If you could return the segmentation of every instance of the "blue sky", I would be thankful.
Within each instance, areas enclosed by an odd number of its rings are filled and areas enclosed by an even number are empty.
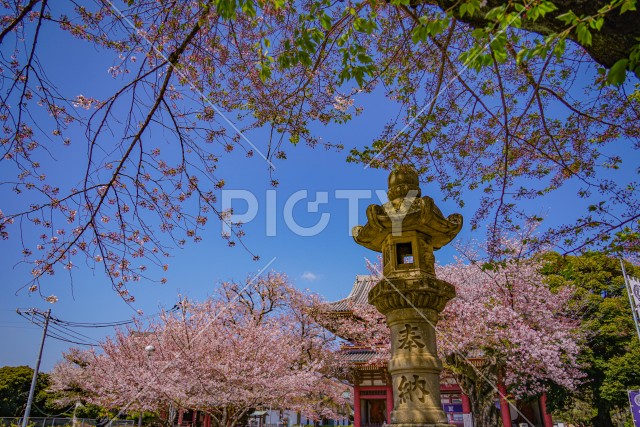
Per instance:
[[[288,160],[277,163],[276,177],[281,183],[275,190],[276,204],[276,236],[266,236],[266,191],[273,191],[267,164],[257,156],[247,160],[241,153],[229,155],[221,164],[219,173],[226,181],[228,190],[238,189],[247,190],[256,196],[259,204],[255,219],[243,227],[246,232],[245,244],[262,259],[253,262],[251,255],[239,246],[230,249],[220,235],[222,228],[219,222],[208,222],[202,242],[175,250],[168,261],[167,284],[141,282],[130,287],[136,298],[135,308],[150,314],[157,312],[160,307],[172,307],[180,293],[196,299],[204,299],[218,283],[227,280],[243,280],[273,260],[268,269],[286,273],[297,286],[322,295],[328,300],[340,299],[348,294],[356,274],[366,274],[365,257],[373,259],[377,254],[357,245],[350,235],[348,220],[348,200],[336,198],[336,190],[371,190],[371,199],[360,199],[358,211],[359,224],[366,222],[365,209],[371,203],[381,204],[375,190],[386,190],[387,172],[345,163],[349,147],[369,143],[380,129],[370,124],[384,122],[387,112],[382,108],[372,108],[345,127],[317,127],[317,134],[345,144],[345,150],[340,152],[309,148],[303,145],[288,148]],[[29,276],[27,265],[14,265],[21,250],[17,240],[0,241],[1,269],[5,274],[0,306],[0,332],[4,341],[13,345],[0,353],[0,365],[34,364],[41,331],[15,314],[15,307],[52,308],[54,315],[64,320],[102,322],[128,319],[135,313],[112,290],[102,271],[83,268],[73,272],[73,287],[68,276],[57,274],[42,291],[44,295],[55,294],[60,300],[55,304],[46,303],[37,295],[30,296],[23,290],[16,292]],[[331,214],[326,229],[314,236],[300,236],[288,229],[282,212],[287,199],[299,190],[308,190],[309,197],[296,205],[293,214],[298,224],[308,227],[318,222],[323,213]],[[49,338],[46,345],[42,368],[46,371],[51,368],[67,345]],[[306,212],[306,202],[316,200],[316,192],[326,192],[328,202],[319,206],[319,213]],[[456,212],[471,214],[455,208],[452,203],[437,202],[446,215]],[[453,250],[444,248],[439,259],[445,262],[452,259]],[[440,201],[437,189],[423,186],[423,192]],[[260,131],[248,136],[260,147]],[[103,330],[83,332],[100,339]],[[236,206],[240,214],[246,207],[242,203]]]
[[[251,255],[239,246],[230,249],[220,237],[221,226],[220,222],[210,222],[207,226],[203,241],[173,252],[169,260],[168,281],[165,285],[141,282],[130,287],[137,300],[134,306],[149,314],[156,312],[160,306],[171,307],[181,294],[197,299],[205,298],[217,284],[225,280],[241,280],[261,269],[273,259],[269,269],[285,272],[296,285],[322,295],[329,300],[340,299],[348,294],[356,274],[366,274],[365,257],[373,259],[376,254],[355,244],[349,233],[347,200],[335,198],[335,190],[372,190],[372,198],[359,201],[359,223],[364,225],[366,205],[380,202],[374,190],[385,190],[387,173],[344,162],[346,152],[315,150],[301,146],[289,149],[289,159],[277,164],[277,176],[281,184],[275,191],[278,208],[276,212],[277,229],[276,236],[266,236],[266,206],[264,202],[266,191],[271,190],[269,173],[262,160],[256,157],[250,160],[240,159],[227,165],[229,170],[223,173],[229,189],[248,190],[255,194],[259,204],[256,218],[244,226],[246,233],[245,244],[262,259],[253,262]],[[55,304],[47,304],[36,295],[28,296],[24,290],[14,294],[29,275],[26,266],[13,266],[21,249],[16,240],[0,241],[0,250],[5,255],[0,261],[5,277],[0,306],[0,329],[5,342],[12,343],[10,350],[0,352],[0,365],[33,364],[40,335],[39,329],[30,325],[14,313],[16,307],[52,308],[54,315],[64,320],[105,322],[129,318],[134,313],[112,290],[102,272],[80,269],[73,272],[73,288],[67,275],[60,274],[43,289],[44,295],[55,294],[60,300]],[[322,213],[330,214],[328,226],[316,236],[299,236],[287,228],[283,214],[283,207],[287,199],[298,190],[308,190],[309,198],[295,205],[294,217],[301,226],[311,226],[319,220]],[[331,136],[349,145],[370,141],[376,134],[365,114],[343,129],[327,130]],[[49,370],[67,344],[48,340],[45,350],[42,369]],[[318,213],[304,213],[306,202],[316,200],[316,192],[328,192],[328,203],[321,205]],[[453,205],[439,202],[441,208],[446,215],[457,211]],[[441,260],[450,260],[453,251],[443,249]],[[423,188],[424,192],[439,200],[437,192]],[[243,207],[239,205],[237,213],[242,213]]]
[[[226,189],[248,190],[257,197],[258,207],[256,218],[245,226],[245,244],[262,258],[258,261],[240,247],[230,248],[220,236],[220,222],[209,221],[201,243],[174,250],[169,260],[168,283],[163,285],[144,281],[130,286],[130,291],[137,298],[133,308],[143,310],[146,316],[157,312],[160,307],[171,308],[182,294],[194,299],[204,299],[223,280],[243,280],[271,262],[269,269],[286,273],[297,286],[322,295],[328,300],[338,300],[348,294],[356,274],[366,274],[365,258],[375,259],[376,254],[355,244],[349,233],[347,200],[336,198],[336,190],[372,190],[372,199],[359,201],[358,224],[364,224],[366,205],[380,202],[374,191],[386,189],[387,172],[345,163],[350,148],[368,145],[380,132],[384,123],[397,113],[396,106],[376,92],[360,95],[356,102],[365,107],[364,113],[344,126],[315,126],[314,135],[346,146],[342,152],[299,146],[286,146],[288,159],[277,163],[276,177],[281,185],[275,190],[277,231],[275,236],[266,236],[266,191],[271,190],[268,166],[258,155],[248,160],[240,151],[224,157],[218,173],[227,182]],[[68,321],[105,322],[129,319],[135,312],[116,295],[102,271],[81,267],[73,272],[73,279],[60,273],[47,282],[43,295],[55,294],[60,300],[55,304],[45,303],[38,294],[30,295],[21,287],[30,277],[28,265],[15,264],[20,258],[21,247],[16,239],[0,241],[0,270],[4,277],[0,289],[0,337],[6,346],[0,351],[0,365],[34,364],[41,334],[40,330],[15,314],[16,308],[52,308],[54,316]],[[65,94],[81,94],[98,97],[109,90],[108,70],[112,56],[80,45],[68,36],[55,32],[45,35],[41,46],[43,58],[49,59],[49,77],[65,82]],[[317,222],[323,213],[331,215],[327,227],[319,234],[306,237],[297,235],[286,227],[283,211],[287,199],[299,190],[307,190],[310,197],[296,205],[294,216],[300,225],[309,226]],[[568,190],[553,195],[537,206],[552,224],[566,220]],[[423,194],[432,196],[445,215],[457,212],[469,219],[477,205],[474,194],[467,196],[465,209],[460,209],[450,202],[444,202],[436,185],[423,185]],[[79,143],[71,151],[60,155],[55,175],[57,179],[77,179],[72,163],[86,159],[86,147]],[[42,370],[49,371],[68,345],[48,338],[43,358]],[[306,212],[306,202],[315,200],[317,192],[327,192],[327,203],[320,205],[319,212]],[[450,245],[435,254],[440,263],[452,262],[455,251]],[[482,239],[482,229],[473,235],[467,222],[457,240]],[[265,145],[266,132],[257,130],[246,135],[259,147]],[[98,340],[111,330],[90,330],[82,332]],[[1,197],[0,209],[9,213],[17,208],[6,199]],[[0,168],[0,177],[7,178],[9,172]]]

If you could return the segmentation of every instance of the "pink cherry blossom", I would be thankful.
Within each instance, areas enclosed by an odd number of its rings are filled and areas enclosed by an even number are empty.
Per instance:
[[[99,350],[82,352],[75,350],[65,356],[52,373],[54,390],[62,392],[80,388],[87,402],[118,410],[135,409],[161,411],[171,403],[176,407],[202,411],[211,415],[223,426],[233,426],[251,409],[261,405],[299,411],[310,417],[324,417],[333,415],[346,404],[344,393],[346,386],[332,379],[332,335],[313,320],[317,297],[302,293],[289,284],[285,276],[271,273],[266,277],[244,283],[224,283],[215,296],[201,303],[183,299],[175,311],[166,311],[148,325],[119,331],[102,343]]]

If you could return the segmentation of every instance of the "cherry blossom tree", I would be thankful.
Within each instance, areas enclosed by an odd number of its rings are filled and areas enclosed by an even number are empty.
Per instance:
[[[1,3],[0,42],[2,146],[4,210],[0,217],[0,236],[21,239],[23,259],[33,270],[27,286],[33,292],[51,275],[87,262],[102,269],[123,298],[132,301],[127,284],[146,278],[165,280],[150,272],[166,270],[170,249],[201,239],[202,228],[211,219],[229,222],[229,212],[221,212],[216,200],[226,181],[216,172],[229,151],[241,150],[270,164],[286,157],[287,143],[338,146],[320,141],[310,130],[313,123],[344,123],[360,112],[359,95],[380,88],[397,110],[371,146],[357,147],[349,159],[388,169],[403,161],[417,164],[425,180],[438,182],[445,195],[462,205],[467,194],[482,201],[471,223],[474,228],[486,228],[496,242],[501,230],[517,228],[524,221],[541,221],[540,211],[522,202],[543,197],[569,183],[586,208],[539,240],[561,244],[566,252],[594,246],[634,251],[638,242],[637,183],[618,171],[638,148],[638,95],[624,73],[638,71],[636,0],[600,0],[588,2],[530,1],[329,1],[325,0],[283,1],[228,0],[179,2],[162,0],[68,2],[41,0],[9,0]],[[94,93],[74,93],[49,75],[50,53],[66,36],[113,59],[108,82],[96,81]],[[247,135],[251,129],[268,128],[271,139],[257,146]],[[229,244],[242,243],[239,224],[230,224]],[[52,172],[59,168],[77,172],[68,182]],[[69,64],[67,78],[77,69],[83,72],[82,63]]]
[[[170,403],[175,407],[202,411],[211,415],[221,427],[235,426],[249,410],[261,405],[277,408],[297,410],[310,417],[327,416],[346,402],[343,393],[347,387],[332,379],[331,335],[312,321],[314,297],[302,293],[291,286],[283,275],[271,274],[246,284],[224,283],[216,296],[202,303],[183,300],[178,311],[166,312],[142,331],[130,329],[121,331],[101,344],[100,350],[83,353],[84,367],[72,366],[67,362],[58,363],[53,373],[55,388],[60,390],[79,385],[91,403],[122,411],[129,409],[159,411]]]
[[[67,352],[63,353],[62,361],[58,362],[54,367],[52,374],[54,379],[50,388],[56,395],[56,403],[62,406],[66,406],[80,402],[84,404],[88,403],[91,398],[88,394],[85,384],[89,379],[87,369],[92,358],[92,353],[88,351],[84,351],[77,348],[72,348]]]
[[[545,283],[540,272],[543,263],[535,259],[515,259],[494,265],[474,263],[465,264],[460,259],[454,264],[438,268],[437,275],[455,285],[457,296],[447,306],[438,325],[438,349],[447,368],[452,371],[462,389],[470,398],[477,426],[492,426],[497,424],[498,416],[494,403],[498,385],[504,385],[510,397],[519,398],[537,395],[547,389],[549,382],[574,390],[584,376],[577,361],[580,349],[579,316],[568,307],[574,289],[568,287],[552,292]]]

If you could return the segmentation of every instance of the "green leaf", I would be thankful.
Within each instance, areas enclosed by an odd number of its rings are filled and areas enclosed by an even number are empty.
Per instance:
[[[629,62],[628,59],[620,59],[612,66],[607,75],[607,83],[619,86],[625,81],[626,76],[626,72],[627,66]]]
[[[526,17],[532,21],[536,21],[540,17],[544,17],[548,13],[557,10],[557,7],[552,2],[546,1],[542,1],[539,5],[531,7],[532,8],[526,12]]]
[[[544,17],[544,14],[554,11],[558,9],[556,5],[553,3],[549,1],[543,1],[538,7],[541,11],[541,13]]]
[[[501,50],[494,50],[494,54],[495,58],[498,63],[504,63],[507,59],[507,54],[505,50],[503,49]]]
[[[565,38],[561,38],[554,47],[553,52],[557,59],[560,59],[564,53],[566,48],[566,40]]]
[[[375,21],[372,19],[363,19],[362,25],[363,27],[363,31],[367,34],[371,34],[377,29],[377,25]]]
[[[500,6],[493,8],[486,13],[485,16],[486,19],[494,21],[501,21],[501,18],[505,16],[506,12],[506,6],[502,5],[504,6]]]
[[[259,72],[259,76],[262,82],[264,83],[269,79],[271,78],[271,69],[268,63],[262,62],[260,65]]]
[[[425,41],[426,40],[428,36],[428,32],[427,27],[423,25],[418,25],[420,26],[417,26],[413,29],[411,34],[413,43],[416,44],[421,41]]]
[[[556,19],[557,19],[563,22],[568,25],[573,25],[577,23],[579,19],[578,18],[573,11],[570,11],[563,14],[557,16]]]
[[[365,53],[358,53],[357,58],[360,63],[365,64],[372,63],[373,61],[373,59]]]
[[[467,15],[468,13],[469,17],[473,17],[475,13],[479,11],[481,6],[480,5],[480,0],[466,0],[465,3],[461,4],[459,8],[459,11],[460,17],[464,17],[466,13]]]
[[[355,76],[356,82],[357,82],[359,87],[363,87],[364,83],[364,81],[363,77],[362,72],[356,72],[354,78]]]
[[[473,37],[477,39],[483,39],[487,37],[487,32],[482,28],[477,28],[478,29],[474,29],[472,32]]]
[[[484,263],[481,268],[483,272],[484,271],[491,271],[495,269],[495,265],[493,263],[487,262],[488,263]]]
[[[464,4],[460,5],[459,10],[460,17],[464,17],[464,16],[467,12],[468,6],[466,3],[462,3]]]
[[[582,44],[584,46],[590,46],[592,43],[592,37],[591,33],[588,28],[587,24],[583,22],[581,22],[576,28],[576,33],[578,40],[578,42]]]
[[[312,66],[313,62],[311,56],[306,52],[301,52],[300,55],[300,63],[305,66],[308,67]]]
[[[447,19],[439,19],[432,21],[427,24],[427,29],[428,33],[432,36],[434,36],[443,32],[446,27],[450,24],[449,18],[445,18]]]
[[[320,17],[320,23],[322,27],[326,30],[330,30],[332,26],[331,18],[325,13],[323,13]]]
[[[620,14],[622,14],[628,11],[635,11],[636,9],[636,0],[625,0],[622,5],[621,7]]]
[[[236,10],[237,4],[235,0],[218,0],[216,4],[218,14],[225,20],[232,20],[236,18]]]
[[[251,17],[255,17],[256,13],[256,11],[254,3],[252,0],[247,0],[246,2],[242,4],[242,10],[247,16]]]

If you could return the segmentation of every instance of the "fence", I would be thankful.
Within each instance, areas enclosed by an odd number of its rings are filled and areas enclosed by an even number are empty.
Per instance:
[[[30,417],[29,420],[28,426],[33,427],[61,427],[65,426],[72,427],[96,427],[97,423],[97,419],[79,418],[74,419],[70,418],[37,417]],[[0,427],[12,427],[21,426],[22,422],[22,418],[18,417],[0,417]],[[133,427],[135,422],[134,420],[115,420],[106,423],[104,427]]]

